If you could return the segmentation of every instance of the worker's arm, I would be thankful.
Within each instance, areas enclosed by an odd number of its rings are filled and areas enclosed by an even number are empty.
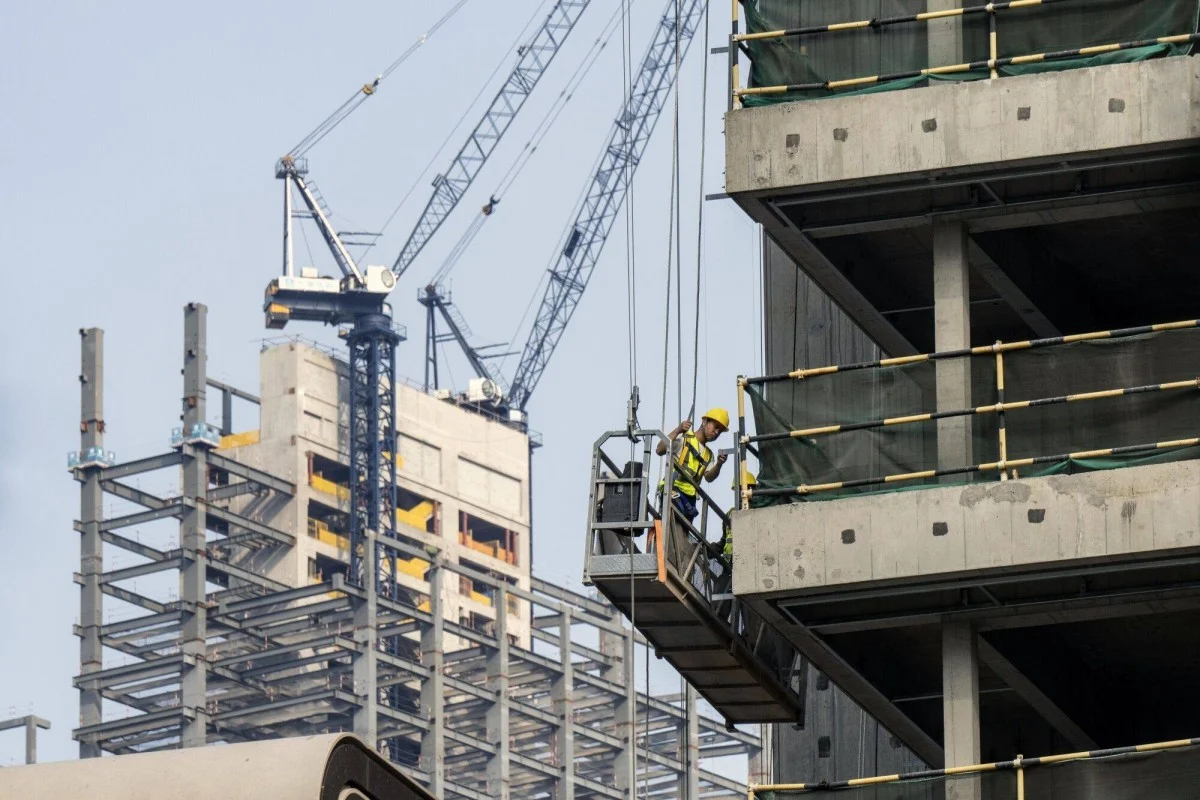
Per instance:
[[[719,454],[714,464],[705,474],[706,481],[711,482],[715,481],[728,457],[726,454]]]
[[[668,434],[669,439],[674,442],[678,436],[691,429],[692,424],[692,420],[683,420],[679,425]],[[668,448],[667,443],[660,440],[656,447],[656,451],[657,455],[662,456],[666,454]]]

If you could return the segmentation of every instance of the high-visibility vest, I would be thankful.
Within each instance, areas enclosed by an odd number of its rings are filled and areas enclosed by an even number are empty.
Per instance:
[[[711,451],[696,436],[694,432],[688,431],[684,433],[675,466],[676,474],[673,484],[674,489],[685,495],[693,498],[696,494],[696,487],[700,482],[703,475],[712,459]]]

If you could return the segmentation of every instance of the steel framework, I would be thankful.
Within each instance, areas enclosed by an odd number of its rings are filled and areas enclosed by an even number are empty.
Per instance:
[[[217,430],[204,421],[207,387],[228,394],[232,388],[206,378],[205,307],[193,304],[185,309],[184,425],[169,452],[120,464],[103,449],[103,331],[82,330],[82,451],[69,459],[73,475],[81,485],[81,594],[80,723],[74,734],[85,756],[351,730],[380,747],[440,797],[530,797],[741,796],[743,784],[700,767],[700,758],[760,753],[760,740],[695,712],[695,695],[652,697],[635,691],[633,653],[642,640],[604,603],[534,579],[529,592],[432,555],[428,604],[368,581],[358,586],[339,575],[298,588],[280,584],[255,568],[268,559],[288,556],[295,537],[253,518],[256,505],[286,502],[297,490],[291,482],[229,458],[217,450]],[[482,630],[444,617],[440,586],[462,574],[497,591],[495,625]],[[363,568],[373,574],[375,557],[431,557],[397,540],[381,543],[368,518]],[[510,596],[529,605],[533,637],[527,649],[507,635]],[[178,494],[164,497],[142,488],[156,475],[180,481]],[[106,567],[105,552],[138,562]],[[105,618],[105,597],[118,601]]]

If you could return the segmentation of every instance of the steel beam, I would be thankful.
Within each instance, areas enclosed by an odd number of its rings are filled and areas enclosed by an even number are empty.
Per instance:
[[[130,476],[177,466],[183,461],[179,450],[166,453],[116,465],[103,469],[100,474],[102,481],[116,480]],[[100,329],[89,329],[98,331]]]
[[[268,489],[290,496],[295,494],[296,488],[294,484],[279,478],[263,470],[255,468],[214,452],[209,452],[208,461],[210,466],[225,471]]]
[[[184,506],[206,506],[206,515],[214,520],[228,524],[232,528],[240,528],[249,533],[273,540],[276,543],[294,547],[295,537],[263,523],[247,518],[229,510],[213,505],[208,505],[202,496],[194,500],[188,497],[184,502]]]
[[[979,662],[986,665],[1036,711],[1076,749],[1086,751],[1099,749],[1099,745],[1071,718],[1014,665],[995,648],[980,636],[977,636]]]
[[[575,710],[574,683],[571,642],[572,613],[565,607],[559,615],[559,641],[566,646],[560,646],[560,674],[552,681],[551,694],[554,712],[558,720],[554,743],[556,760],[561,772],[554,785],[554,800],[575,800],[575,773],[574,716]]]
[[[103,614],[103,599],[101,581],[103,570],[103,543],[101,537],[103,510],[102,470],[96,466],[77,472],[82,474],[80,517],[82,526],[81,547],[80,644],[80,673],[85,675],[103,669],[103,649],[100,632]],[[103,449],[103,332],[100,328],[81,329],[81,371],[79,377],[81,392],[80,448],[84,454],[94,447]],[[80,727],[99,725],[102,719],[102,698],[96,687],[80,688]],[[79,758],[99,757],[103,752],[97,745],[80,741]]]
[[[486,714],[486,727],[488,739],[495,747],[495,752],[488,758],[486,785],[490,797],[506,800],[510,797],[510,745],[509,672],[508,591],[502,586],[496,593],[495,602],[496,617],[495,626],[495,646],[488,655],[486,673],[487,688],[492,695]]]
[[[182,654],[191,661],[184,668],[181,681],[181,707],[193,715],[184,722],[180,743],[184,747],[204,746],[207,742],[207,669],[206,650],[207,628],[207,568],[205,555],[207,522],[208,450],[204,447],[186,447],[182,453],[183,472],[180,490],[182,496],[193,501],[185,506],[180,523],[180,541],[185,560],[180,583],[184,612],[180,643]],[[183,428],[188,432],[197,424],[206,424],[206,306],[190,302],[184,309]]]
[[[422,632],[421,641],[422,664],[430,670],[429,678],[422,682],[421,693],[421,708],[424,716],[429,722],[429,729],[421,742],[420,766],[430,775],[429,790],[440,800],[445,796],[444,774],[446,728],[444,710],[444,643],[445,629],[442,597],[444,565],[438,563],[431,566],[428,575],[431,612],[431,624]]]
[[[101,523],[101,532],[106,532],[148,523],[168,518],[176,518],[182,515],[182,504],[175,502],[156,508],[108,519]]]

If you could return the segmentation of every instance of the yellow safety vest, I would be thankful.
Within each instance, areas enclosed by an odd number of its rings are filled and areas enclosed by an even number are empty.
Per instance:
[[[685,495],[693,498],[696,494],[696,487],[700,482],[712,458],[711,451],[699,441],[694,432],[688,431],[683,434],[683,439],[675,465],[676,475],[673,485],[674,489]]]

